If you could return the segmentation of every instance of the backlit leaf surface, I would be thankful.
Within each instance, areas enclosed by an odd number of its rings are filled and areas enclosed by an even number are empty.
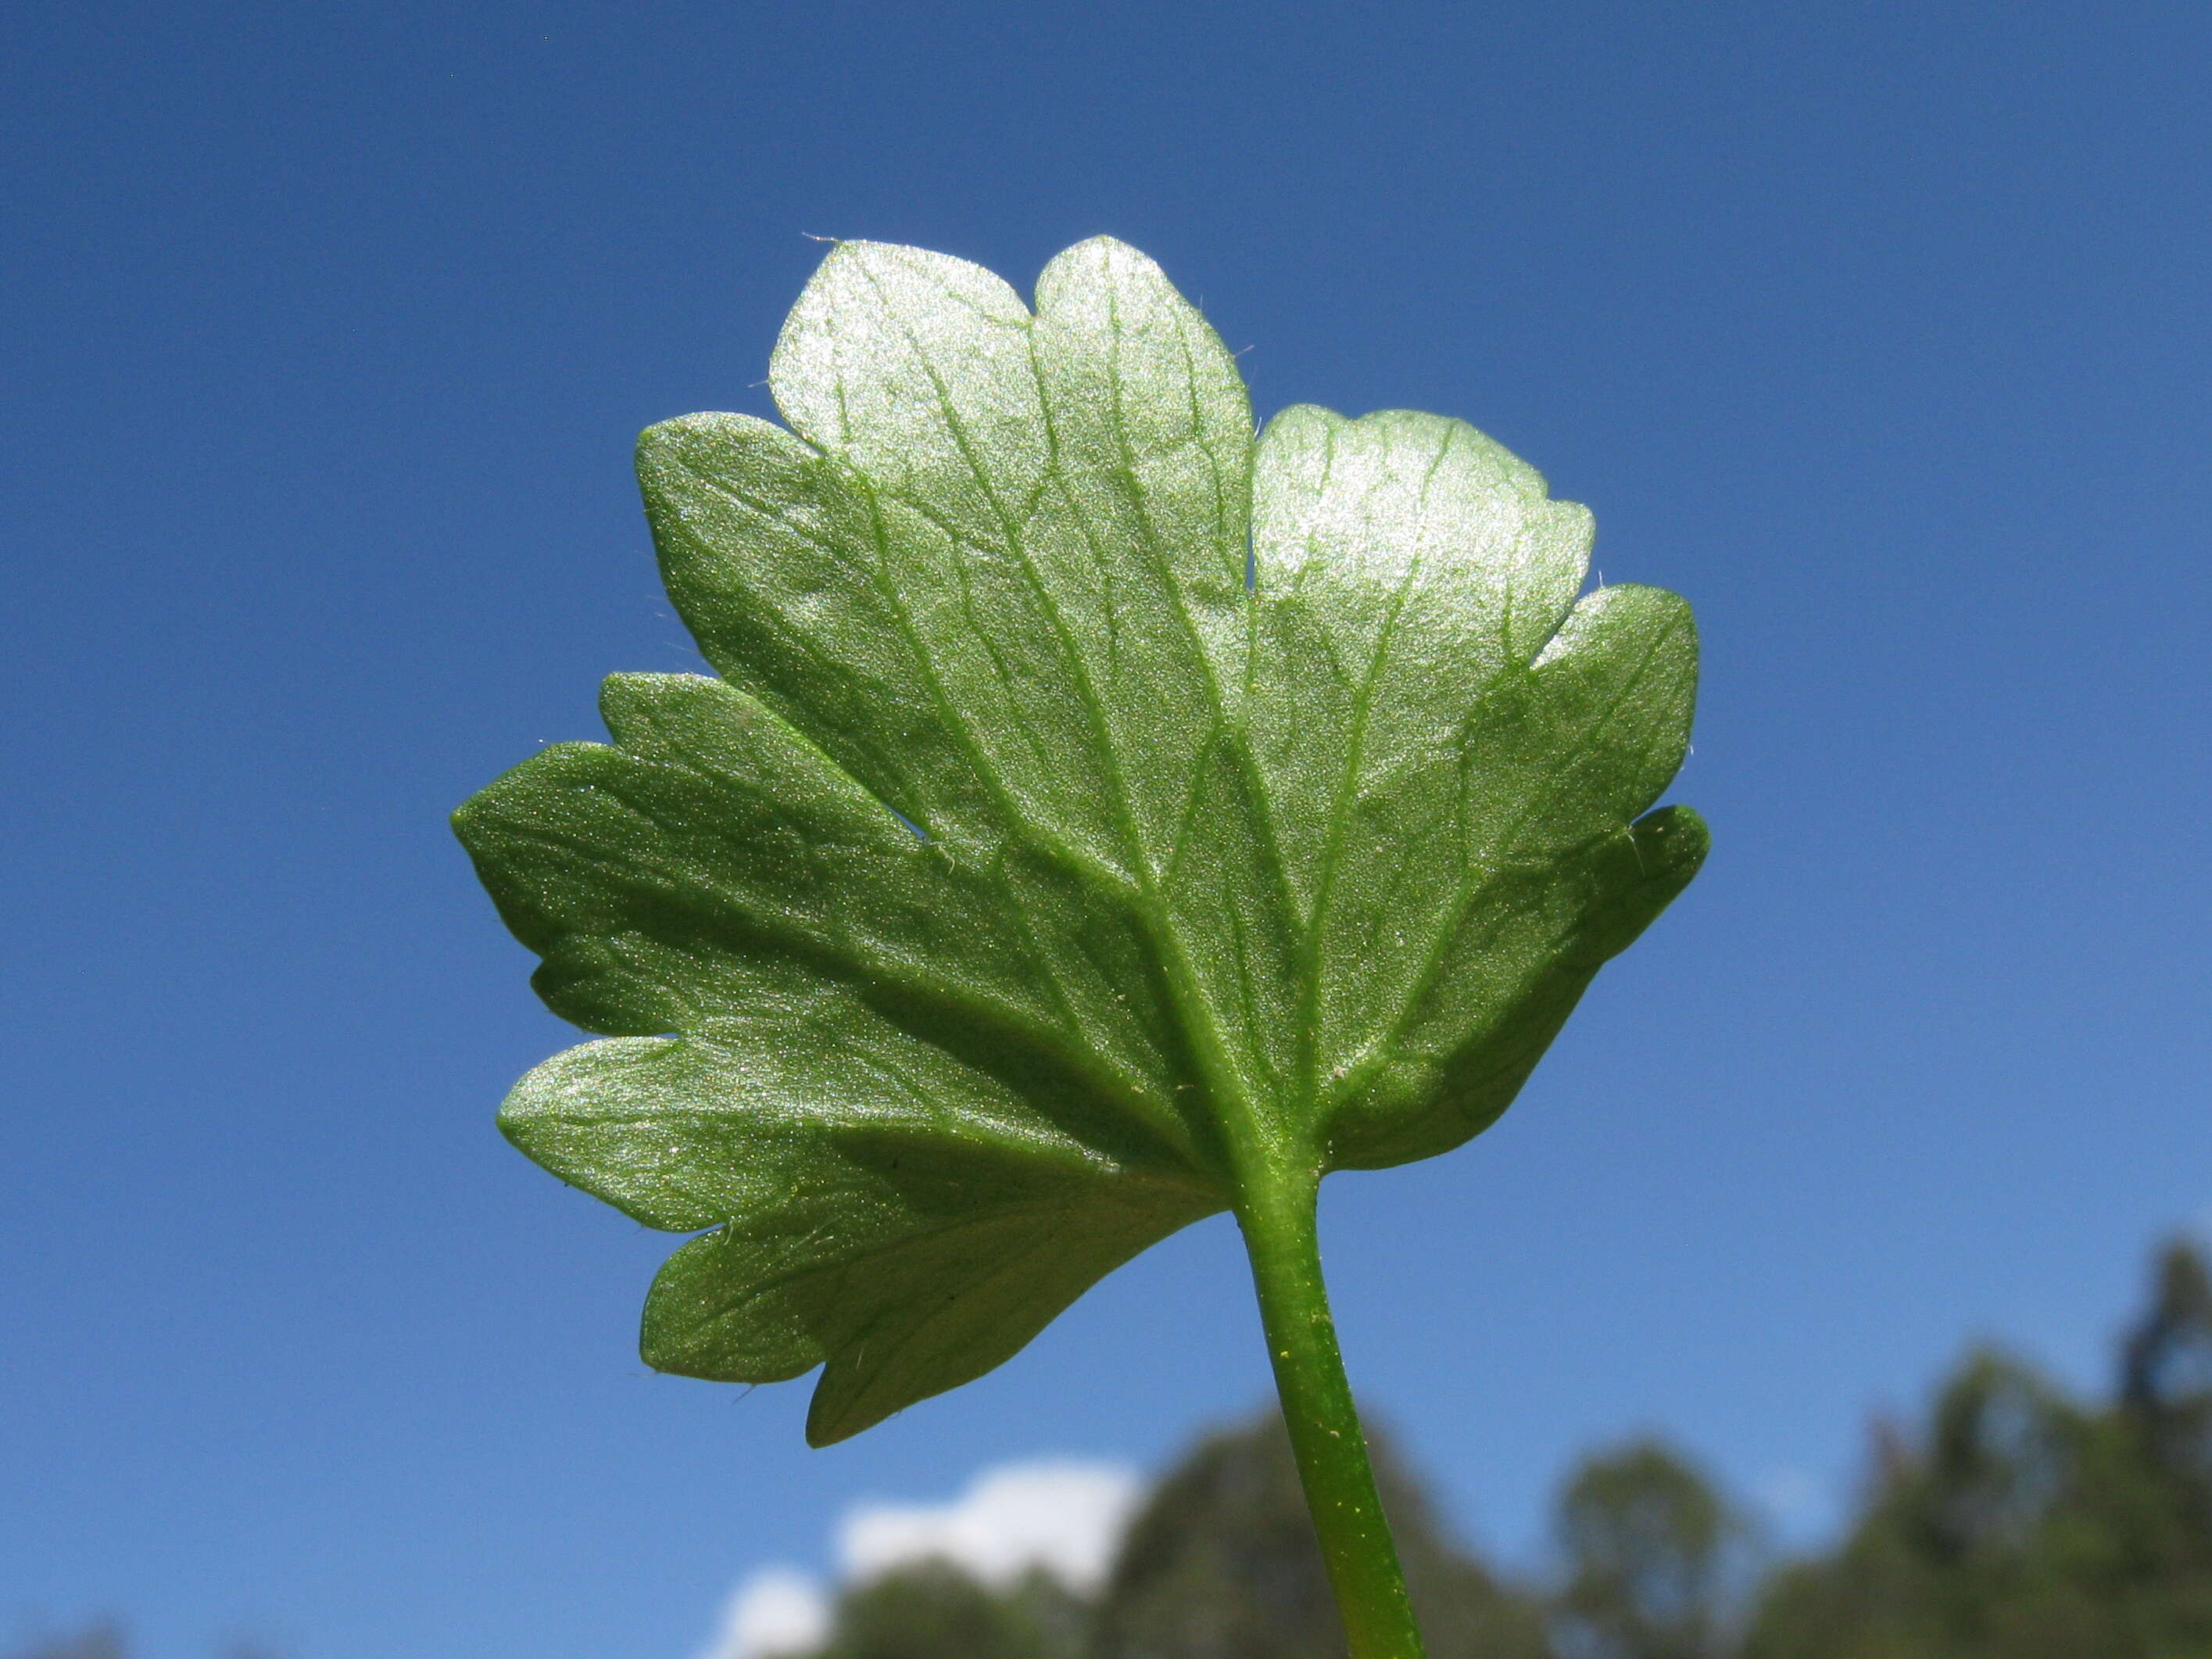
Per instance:
[[[1686,808],[1650,809],[1684,755],[1695,687],[1695,631],[1682,600],[1646,586],[1583,588],[1591,523],[1505,450],[1461,422],[1395,410],[1352,421],[1308,405],[1285,410],[1255,441],[1245,391],[1219,340],[1142,254],[1103,238],[1054,258],[1030,308],[981,268],[908,247],[840,244],[805,291],[774,353],[770,383],[786,427],[729,413],[689,416],[644,434],[639,471],[669,593],[719,676],[616,675],[602,696],[611,744],[559,744],[511,771],[462,807],[458,828],[554,1011],[606,1038],[563,1053],[522,1079],[501,1126],[533,1159],[650,1226],[698,1233],[662,1269],[645,1311],[644,1355],[658,1369],[726,1381],[778,1381],[823,1365],[808,1432],[827,1443],[1000,1364],[1095,1280],[1155,1241],[1291,1170],[1388,1165],[1456,1146],[1502,1112],[1601,963],[1631,942],[1696,872],[1706,836]]]

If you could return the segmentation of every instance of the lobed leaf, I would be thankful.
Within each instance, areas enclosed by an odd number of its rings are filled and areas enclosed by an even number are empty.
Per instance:
[[[602,699],[612,744],[550,748],[465,804],[456,825],[555,1012],[611,1039],[557,1055],[517,1085],[501,1121],[522,1151],[650,1226],[699,1232],[662,1270],[646,1310],[645,1357],[659,1370],[757,1382],[823,1367],[808,1433],[823,1444],[1000,1364],[1097,1278],[1159,1238],[1290,1170],[1382,1165],[1447,1151],[1502,1112],[1599,966],[1632,941],[1697,871],[1706,836],[1686,808],[1650,811],[1686,750],[1697,666],[1688,607],[1653,588],[1583,589],[1589,517],[1464,422],[1395,410],[1352,421],[1309,406],[1285,410],[1255,441],[1243,387],[1218,339],[1142,254],[1102,238],[1053,260],[1030,307],[986,270],[921,250],[842,243],[808,286],[774,352],[770,384],[788,428],[738,415],[693,415],[645,434],[639,471],[668,592],[719,678],[617,675]]]

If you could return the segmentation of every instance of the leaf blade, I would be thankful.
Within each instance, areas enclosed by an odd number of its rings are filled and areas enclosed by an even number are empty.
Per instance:
[[[465,805],[456,824],[555,1011],[614,1039],[562,1054],[518,1085],[501,1123],[530,1156],[653,1226],[707,1232],[677,1252],[647,1304],[647,1358],[689,1374],[763,1380],[823,1364],[810,1435],[835,1439],[1000,1363],[1094,1279],[1157,1238],[1294,1171],[1376,1166],[1445,1150],[1495,1120],[1602,962],[1627,945],[1696,872],[1706,836],[1686,808],[1649,811],[1682,758],[1696,684],[1694,628],[1674,596],[1626,586],[1583,594],[1589,515],[1464,422],[1395,410],[1352,420],[1300,405],[1254,438],[1242,384],[1215,334],[1141,253],[1101,238],[1054,259],[1030,308],[987,270],[921,250],[841,243],[807,287],[775,347],[769,380],[789,429],[738,415],[689,416],[643,434],[638,472],[670,596],[720,678],[616,676],[602,704],[613,742],[548,750]]]

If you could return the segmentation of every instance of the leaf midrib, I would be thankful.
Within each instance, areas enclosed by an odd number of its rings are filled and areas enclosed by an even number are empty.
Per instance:
[[[890,301],[876,272],[863,263],[861,271],[929,380],[947,429],[1047,617],[1059,654],[1076,688],[1109,790],[1109,811],[1141,891],[1139,919],[1152,939],[1218,1121],[1231,1131],[1257,1128],[1257,1115],[1197,983],[1187,945],[1163,900],[1135,823],[1131,797],[1087,663],[1074,647],[1061,610],[1036,568],[1034,558],[977,451],[937,365],[912,326]],[[1024,309],[1025,356],[1048,441],[1045,478],[1061,478],[1059,446],[1036,356],[1035,318]],[[974,544],[967,533],[943,522],[929,507],[901,489],[887,492],[958,542]],[[1202,665],[1206,659],[1187,613],[1181,613]],[[850,429],[842,405],[840,381],[841,435]],[[1208,670],[1208,684],[1218,708],[1222,702]],[[1232,1163],[1243,1163],[1232,1144]]]

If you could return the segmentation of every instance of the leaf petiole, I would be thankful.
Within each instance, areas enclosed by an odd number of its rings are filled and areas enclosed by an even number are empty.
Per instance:
[[[1285,1419],[1352,1659],[1424,1659],[1425,1651],[1342,1362],[1322,1273],[1316,1223],[1317,1175],[1257,1182],[1238,1212]]]

